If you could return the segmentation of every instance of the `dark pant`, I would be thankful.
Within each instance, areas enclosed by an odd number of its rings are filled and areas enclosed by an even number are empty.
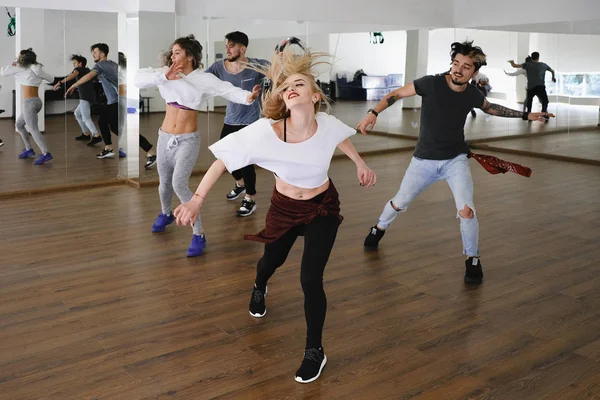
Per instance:
[[[111,131],[117,135],[119,135],[118,120],[118,103],[107,105],[101,105],[99,108],[99,114],[100,114],[98,122],[99,127],[103,140],[106,145],[112,145],[111,135]]]
[[[256,195],[256,174],[255,170],[254,165],[249,165],[238,170],[232,171],[232,176],[237,180],[244,179],[244,184],[248,195]],[[248,125],[232,125],[224,124],[221,133],[221,139],[234,132],[237,132]]]
[[[544,85],[540,85],[528,90],[527,89],[526,107],[531,113],[532,107],[533,97],[537,96],[540,101],[542,105],[542,112],[547,112],[549,101],[545,86]]]
[[[139,137],[139,146],[147,153],[153,146],[144,136],[140,134]]]
[[[304,296],[304,308],[307,327],[306,348],[316,348],[321,347],[322,335],[327,306],[326,296],[323,287],[323,273],[335,240],[340,222],[337,217],[329,216],[318,216],[307,224],[294,227],[274,242],[266,245],[263,256],[257,264],[256,287],[264,291],[268,280],[273,274],[277,268],[283,265],[297,237],[303,234],[304,238],[304,250],[302,258],[300,278]]]

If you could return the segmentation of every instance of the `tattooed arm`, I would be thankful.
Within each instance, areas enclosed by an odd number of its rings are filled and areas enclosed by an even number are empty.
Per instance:
[[[413,83],[410,83],[387,94],[373,109],[374,112],[378,114],[394,104],[398,100],[416,95],[416,91]],[[373,129],[376,122],[376,114],[369,113],[359,124],[357,128],[364,136],[366,133],[366,129]]]
[[[513,118],[521,118],[525,120],[529,120],[534,121],[536,120],[544,122],[547,118],[545,117],[554,117],[554,115],[550,113],[545,112],[539,113],[528,113],[512,109],[496,104],[488,102],[485,98],[484,102],[481,108],[481,110],[488,114],[502,117]]]

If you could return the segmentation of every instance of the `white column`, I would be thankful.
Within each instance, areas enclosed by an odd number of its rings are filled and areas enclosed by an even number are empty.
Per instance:
[[[20,7],[15,9],[16,18],[15,53],[15,59],[22,49],[32,48],[37,56],[38,62],[44,64],[45,54],[44,19],[44,10],[40,9],[22,8]],[[45,131],[45,115],[44,92],[49,86],[43,82],[39,89],[39,96],[42,101],[42,108],[38,115],[38,126],[40,131]],[[16,119],[21,113],[23,98],[22,88],[20,84],[15,84],[16,94]]]
[[[524,62],[526,57],[529,55],[530,39],[530,33],[526,32],[518,32],[517,37],[517,58],[514,63],[521,64]],[[516,98],[517,102],[524,102],[526,98],[526,90],[527,80],[525,75],[519,75],[515,81],[515,88]]]
[[[135,180],[139,179],[139,115],[137,111],[137,107],[139,102],[139,89],[132,84],[134,74],[139,68],[139,18],[137,13],[130,14],[118,13],[118,49],[125,54],[127,61],[127,102],[121,101],[119,107],[119,113],[125,113],[125,122],[119,140],[119,146],[123,148],[128,157],[119,160],[118,177],[124,179],[131,179]],[[128,113],[128,107],[136,111],[132,113]],[[114,56],[115,61],[118,57]]]
[[[429,34],[429,30],[408,30],[407,35],[405,74],[404,83],[409,83],[427,74],[428,52]],[[403,100],[402,108],[421,108],[421,96],[414,96]]]

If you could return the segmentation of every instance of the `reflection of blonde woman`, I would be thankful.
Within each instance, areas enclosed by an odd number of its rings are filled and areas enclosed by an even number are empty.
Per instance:
[[[148,68],[142,69],[135,74],[135,85],[139,88],[158,87],[161,95],[167,102],[166,114],[159,132],[157,151],[157,167],[160,181],[159,192],[162,210],[152,227],[152,232],[163,232],[175,219],[171,212],[171,202],[174,191],[182,203],[188,201],[194,196],[187,185],[200,149],[200,135],[197,125],[197,114],[202,102],[219,95],[237,103],[251,104],[258,95],[258,86],[252,93],[235,87],[231,83],[222,81],[213,75],[200,71],[202,56],[202,46],[192,35],[177,39],[173,44],[171,53],[167,61],[167,66],[159,69]],[[193,225],[193,237],[186,256],[198,256],[203,253],[206,243],[200,217],[197,213]]]
[[[245,238],[265,243],[264,256],[259,260],[249,308],[252,317],[262,317],[266,314],[265,297],[267,293],[267,281],[285,261],[292,246],[298,236],[304,236],[305,245],[301,266],[301,283],[305,298],[304,306],[307,328],[304,358],[295,378],[300,383],[312,382],[318,378],[327,360],[322,345],[322,334],[327,306],[323,283],[323,273],[335,240],[341,219],[338,193],[328,176],[328,168],[337,146],[355,162],[360,183],[368,187],[375,183],[375,174],[365,164],[348,138],[356,131],[334,117],[319,111],[321,101],[326,100],[311,72],[319,56],[309,52],[296,56],[287,48],[281,57],[275,56],[270,67],[265,73],[272,81],[271,89],[263,95],[263,113],[266,117],[222,139],[210,147],[217,159],[206,173],[192,199],[175,210],[178,224],[188,225],[195,221],[206,196],[219,177],[226,169],[231,172],[254,163],[274,173],[275,187],[267,215],[265,230]]]
[[[39,96],[38,88],[44,80],[51,84],[55,79],[42,69],[42,64],[37,63],[37,57],[31,48],[21,51],[17,60],[10,66],[5,66],[0,69],[0,76],[9,76],[14,75],[16,82],[21,84],[23,92],[24,101],[21,114],[17,120],[16,125],[16,129],[20,134],[25,145],[25,149],[18,157],[22,159],[35,156],[35,152],[32,147],[28,135],[27,128],[42,153],[33,164],[39,165],[49,161],[53,158],[46,145],[45,139],[40,132],[38,126],[38,114],[42,107],[42,102]]]

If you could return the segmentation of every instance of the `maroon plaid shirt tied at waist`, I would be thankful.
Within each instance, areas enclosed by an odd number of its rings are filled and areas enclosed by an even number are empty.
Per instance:
[[[260,232],[253,235],[244,235],[245,240],[257,241],[263,243],[272,243],[282,236],[292,228],[296,226],[310,223],[313,219],[319,216],[336,216],[341,224],[343,218],[340,214],[340,208],[339,195],[331,179],[329,188],[324,192],[313,199],[305,200],[298,200],[290,198],[278,192],[274,189],[269,209],[266,216],[266,227]]]

